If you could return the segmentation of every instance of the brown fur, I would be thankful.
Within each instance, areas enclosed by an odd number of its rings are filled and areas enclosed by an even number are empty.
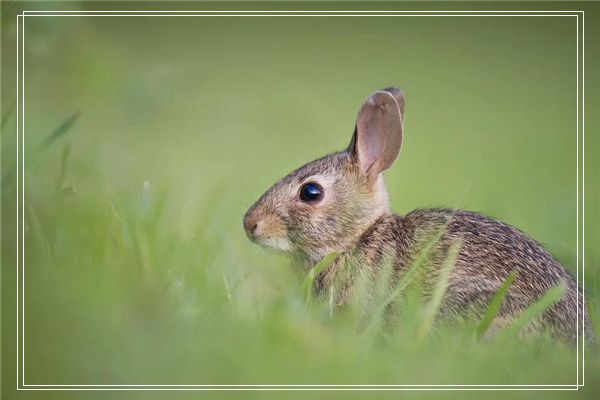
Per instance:
[[[327,291],[350,261],[364,270],[376,273],[384,259],[391,258],[397,278],[402,275],[436,233],[442,233],[425,263],[425,283],[422,288],[423,295],[427,297],[448,254],[451,243],[458,240],[462,243],[447,287],[440,314],[448,318],[461,318],[467,314],[481,316],[492,298],[513,270],[519,274],[508,292],[492,328],[497,329],[507,324],[544,295],[549,289],[563,281],[568,285],[564,296],[530,325],[529,331],[547,330],[556,336],[571,341],[577,336],[577,310],[580,316],[580,330],[588,339],[593,336],[588,312],[582,301],[583,296],[574,279],[558,261],[538,243],[516,228],[477,213],[452,209],[420,209],[403,216],[393,215],[389,209],[387,192],[381,172],[391,165],[390,154],[395,158],[400,148],[403,127],[397,113],[403,118],[404,96],[398,89],[389,88],[370,97],[361,110],[355,133],[348,149],[308,163],[277,182],[249,209],[244,218],[244,225],[250,239],[261,244],[289,252],[300,266],[307,270],[332,251],[342,254],[316,281],[317,290]],[[318,182],[325,192],[322,200],[314,204],[303,202],[297,194],[305,182]],[[350,288],[347,282],[336,300],[342,305],[348,300]],[[372,162],[373,149],[382,147],[381,161]],[[396,104],[395,115],[389,116],[390,105]],[[367,115],[369,120],[361,120],[361,116]],[[391,141],[392,135],[401,135]],[[389,146],[398,146],[390,151]]]

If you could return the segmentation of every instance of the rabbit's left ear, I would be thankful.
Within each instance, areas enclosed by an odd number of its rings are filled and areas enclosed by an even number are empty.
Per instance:
[[[363,105],[358,115],[354,135],[348,150],[353,156],[357,158],[362,172],[370,177],[374,177],[390,167],[398,155],[402,144],[403,126],[404,95],[400,89],[394,88],[388,88],[372,94]]]

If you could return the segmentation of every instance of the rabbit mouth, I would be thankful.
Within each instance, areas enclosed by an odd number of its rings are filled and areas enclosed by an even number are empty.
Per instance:
[[[263,215],[265,214],[251,208],[244,217],[243,222],[245,231],[248,237],[251,241],[264,247],[282,251],[291,251],[294,247],[287,236],[287,230],[283,224],[283,222],[279,216],[271,214]]]
[[[293,250],[293,246],[287,238],[277,237],[263,237],[265,238],[260,237],[255,239],[254,242],[264,247],[281,251],[288,252]]]

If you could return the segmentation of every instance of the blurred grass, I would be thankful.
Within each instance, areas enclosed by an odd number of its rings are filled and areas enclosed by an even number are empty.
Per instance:
[[[530,233],[574,272],[576,255],[575,21],[556,18],[90,18],[47,18],[27,20],[26,62],[25,269],[26,381],[30,384],[569,384],[575,383],[575,351],[545,338],[531,342],[478,342],[476,323],[450,326],[416,341],[426,310],[409,296],[401,319],[390,332],[383,330],[377,312],[367,335],[358,333],[355,312],[331,313],[327,299],[307,308],[301,280],[284,257],[261,249],[247,241],[240,223],[246,208],[275,180],[302,163],[348,144],[359,104],[374,90],[390,85],[402,86],[407,96],[406,140],[400,159],[387,175],[393,208],[400,213],[428,206],[457,206],[493,215]],[[599,304],[599,249],[587,245],[586,283],[592,303]],[[3,113],[3,172],[14,166],[14,113]],[[588,384],[597,392],[600,363],[596,349],[586,352]],[[14,210],[15,183],[3,182],[3,206]],[[14,238],[4,230],[3,243],[14,249]],[[401,297],[385,291],[386,307]],[[598,217],[597,210],[588,206],[589,221]],[[598,240],[596,228],[587,238],[590,244]]]
[[[500,310],[505,297],[509,289],[516,278],[518,274],[518,271],[512,271],[508,276],[508,277],[502,285],[495,294],[490,302],[487,310],[477,328],[477,336],[480,340],[487,331],[491,325],[494,319],[498,314]]]

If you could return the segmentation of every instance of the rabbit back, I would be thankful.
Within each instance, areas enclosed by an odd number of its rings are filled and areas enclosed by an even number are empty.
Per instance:
[[[517,271],[517,276],[507,293],[491,330],[498,329],[510,323],[551,289],[562,282],[566,284],[565,294],[529,325],[528,330],[538,331],[549,330],[553,335],[572,340],[577,336],[577,316],[580,315],[579,332],[590,338],[593,334],[588,311],[583,304],[583,293],[570,273],[547,251],[538,243],[521,231],[507,224],[478,213],[453,209],[418,209],[404,216],[390,215],[382,216],[361,238],[353,256],[374,274],[391,250],[393,262],[398,279],[418,260],[424,277],[421,292],[426,299],[430,296],[439,277],[440,270],[449,261],[452,244],[457,242],[460,246],[449,279],[440,311],[440,318],[454,319],[474,315],[482,317],[494,296],[513,271]]]

